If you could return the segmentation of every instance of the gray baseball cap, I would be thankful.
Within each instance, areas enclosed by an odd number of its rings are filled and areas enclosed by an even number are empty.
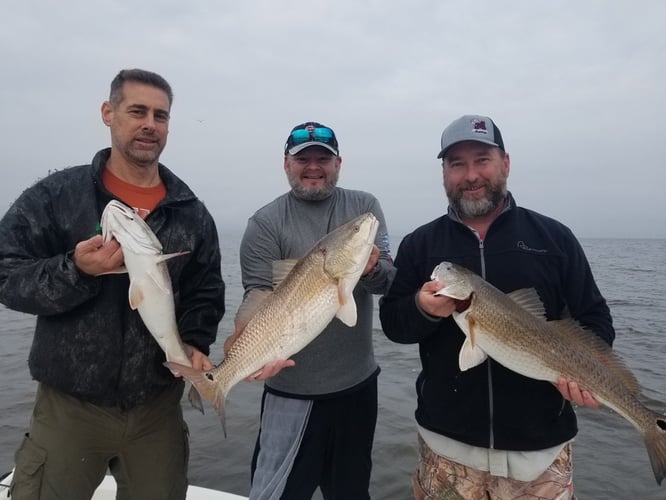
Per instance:
[[[441,150],[437,157],[443,159],[449,149],[456,144],[465,141],[475,141],[497,147],[503,151],[505,151],[502,137],[499,129],[490,117],[478,115],[465,115],[450,123],[444,130],[441,137]]]

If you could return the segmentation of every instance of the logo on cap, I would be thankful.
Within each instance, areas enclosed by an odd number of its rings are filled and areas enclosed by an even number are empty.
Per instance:
[[[485,120],[474,119],[473,121],[472,119],[472,127],[474,132],[477,133],[488,134],[487,130]]]

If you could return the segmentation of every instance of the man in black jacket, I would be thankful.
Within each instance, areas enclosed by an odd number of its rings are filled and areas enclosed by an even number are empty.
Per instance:
[[[158,161],[166,142],[172,101],[171,87],[161,76],[141,69],[122,70],[112,81],[109,100],[102,105],[102,120],[111,130],[111,147],[98,152],[90,164],[61,170],[37,182],[20,196],[0,221],[0,301],[10,308],[38,316],[29,359],[30,374],[39,382],[29,431],[17,451],[12,499],[89,499],[109,468],[116,479],[120,498],[185,499],[187,485],[188,435],[180,404],[184,383],[163,366],[165,355],[145,327],[137,312],[129,308],[127,274],[99,275],[117,269],[123,262],[123,252],[115,239],[105,244],[98,232],[101,212],[110,200],[119,198],[144,218],[162,244],[164,253],[190,251],[169,262],[178,329],[194,368],[212,369],[208,355],[224,311],[224,285],[221,275],[217,230],[210,214],[185,183]]]
[[[444,185],[450,206],[447,214],[415,230],[403,239],[395,259],[397,273],[389,292],[380,301],[380,320],[385,333],[393,342],[418,343],[422,367],[416,383],[418,403],[416,412],[420,457],[412,482],[416,500],[442,498],[486,499],[490,498],[573,499],[571,442],[578,430],[572,403],[593,407],[600,406],[589,392],[580,391],[575,381],[560,380],[557,386],[521,376],[490,359],[464,373],[459,369],[458,354],[465,338],[451,316],[457,305],[451,298],[433,295],[443,284],[429,280],[435,266],[442,261],[450,261],[472,269],[505,293],[524,288],[535,288],[542,298],[548,319],[558,319],[568,313],[611,345],[615,335],[608,306],[597,288],[582,248],[569,229],[557,221],[517,205],[505,186],[511,164],[499,129],[489,117],[468,114],[452,122],[443,132],[439,156],[442,160]]]

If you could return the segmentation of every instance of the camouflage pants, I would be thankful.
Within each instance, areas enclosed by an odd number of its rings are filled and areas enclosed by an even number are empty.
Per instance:
[[[419,461],[412,479],[415,500],[574,500],[572,476],[573,472],[571,443],[567,444],[548,469],[535,480],[528,482],[494,476],[486,472],[470,468],[437,455],[428,447],[419,434]]]

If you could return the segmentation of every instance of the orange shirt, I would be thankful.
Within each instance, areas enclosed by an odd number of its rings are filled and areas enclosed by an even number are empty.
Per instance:
[[[102,180],[107,190],[108,190],[126,204],[134,209],[141,218],[145,219],[148,215],[159,203],[166,195],[166,188],[161,179],[159,184],[153,187],[142,187],[133,185],[124,181],[105,168],[102,173]]]

